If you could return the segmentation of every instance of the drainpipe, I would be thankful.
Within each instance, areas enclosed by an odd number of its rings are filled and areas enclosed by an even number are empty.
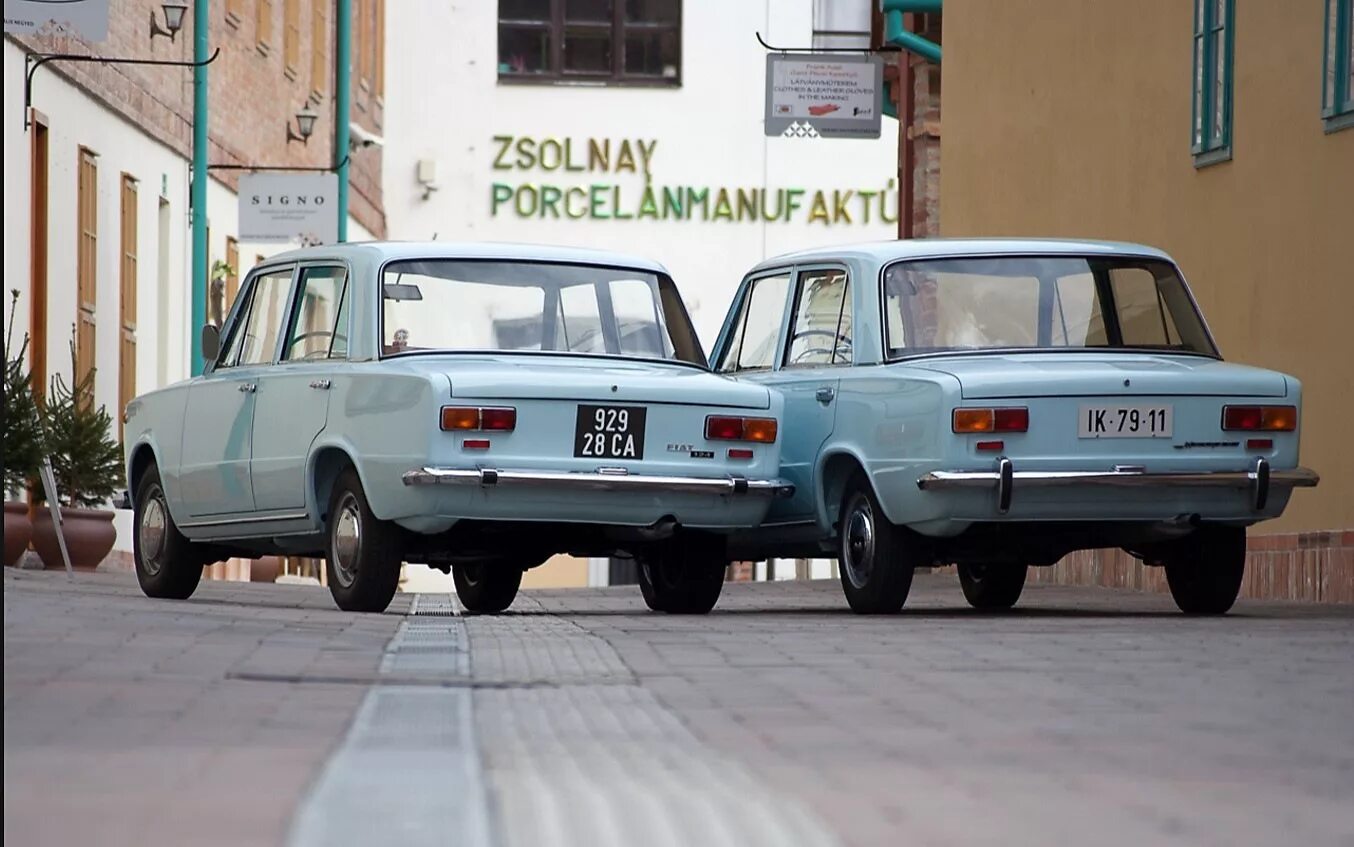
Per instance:
[[[340,243],[347,242],[349,193],[351,88],[352,68],[351,45],[352,13],[352,0],[337,0],[335,67],[335,136],[334,155],[336,159],[338,182],[338,207],[337,236]]]
[[[208,102],[208,41],[209,19],[208,0],[194,0],[193,21],[193,103],[191,183],[190,190],[191,228],[190,373],[193,377],[202,374],[204,367],[201,331],[206,322],[208,262],[207,227],[207,168],[209,123]]]
[[[941,46],[909,31],[904,25],[903,13],[942,12],[943,0],[880,0],[880,9],[884,17],[884,42],[915,53],[932,62],[941,63]]]

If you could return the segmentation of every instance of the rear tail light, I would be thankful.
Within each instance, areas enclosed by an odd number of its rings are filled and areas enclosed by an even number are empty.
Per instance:
[[[1004,408],[961,408],[953,410],[952,423],[953,432],[962,434],[975,433],[1024,432],[1028,431],[1029,421],[1028,409],[1024,407],[1008,407]]]
[[[1297,410],[1295,406],[1230,406],[1223,407],[1222,420],[1222,429],[1226,431],[1295,431],[1297,422]]]
[[[442,407],[440,417],[441,428],[446,431],[493,431],[510,432],[515,429],[516,417],[516,409],[509,407],[457,407],[447,406]]]
[[[771,443],[776,440],[778,425],[776,419],[766,418],[752,418],[729,416],[708,416],[706,420],[705,439],[714,440],[747,441],[762,443]]]
[[[754,451],[749,448],[732,448],[727,451],[728,458],[736,460],[751,460],[754,456]]]

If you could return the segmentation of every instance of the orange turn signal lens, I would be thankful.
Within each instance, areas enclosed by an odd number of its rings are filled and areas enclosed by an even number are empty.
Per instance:
[[[473,407],[455,407],[447,406],[441,408],[441,427],[443,431],[466,430],[477,430],[480,426],[480,409]]]
[[[706,418],[705,437],[710,440],[722,440],[749,441],[761,443],[771,443],[776,440],[778,427],[777,420],[768,418],[750,418],[723,416],[710,416]]]
[[[1297,424],[1297,410],[1295,406],[1229,406],[1223,407],[1222,429],[1229,431],[1295,431]]]
[[[776,419],[762,418],[744,418],[743,440],[762,443],[772,443],[776,441],[778,425]]]

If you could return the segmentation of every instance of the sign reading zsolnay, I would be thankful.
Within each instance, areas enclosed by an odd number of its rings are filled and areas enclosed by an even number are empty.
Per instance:
[[[336,243],[338,236],[337,175],[332,173],[259,172],[241,175],[239,182],[239,240],[247,242],[276,243],[299,241],[304,245]]]
[[[32,34],[43,32],[52,23],[89,41],[104,41],[107,37],[109,18],[109,0],[5,0],[3,4],[4,22],[4,33]]]
[[[881,131],[882,62],[867,56],[835,56],[820,54],[785,54],[769,53],[767,57],[765,131],[767,136],[879,138]]]

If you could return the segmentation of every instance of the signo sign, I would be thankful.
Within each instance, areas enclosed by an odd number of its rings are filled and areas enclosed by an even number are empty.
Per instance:
[[[869,56],[841,56],[821,54],[785,54],[769,53],[767,57],[765,132],[769,136],[879,138],[881,127],[882,63]]]
[[[42,31],[50,24],[55,24],[89,41],[104,41],[107,36],[109,20],[109,0],[27,0],[4,0],[4,33],[34,34]]]
[[[258,172],[241,175],[239,182],[239,240],[248,242],[279,243],[298,241],[306,245],[336,243],[338,230],[337,175],[329,173]]]

